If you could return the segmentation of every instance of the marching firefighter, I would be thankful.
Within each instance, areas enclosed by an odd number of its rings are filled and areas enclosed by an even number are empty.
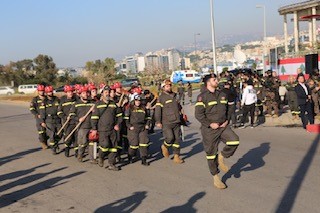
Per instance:
[[[144,93],[144,99],[141,100],[141,104],[145,106],[150,112],[151,121],[148,132],[150,134],[154,133],[155,121],[155,106],[157,102],[156,101],[157,99],[154,94],[149,91],[151,90],[144,90],[143,95]]]
[[[179,81],[179,84],[177,89],[178,95],[178,100],[181,105],[181,102],[183,106],[185,103],[185,89],[184,85],[182,81]]]
[[[74,128],[78,128],[77,131],[77,146],[75,147],[76,155],[75,155],[78,159],[79,162],[83,162],[84,153],[86,148],[88,145],[88,135],[91,128],[91,121],[90,117],[95,103],[91,103],[89,99],[88,98],[88,87],[84,86],[79,87],[80,97],[71,108],[70,111],[70,115],[72,119],[76,122],[77,122],[77,126]],[[88,149],[89,154],[90,162],[94,162],[93,153],[93,146],[89,146],[89,151]]]
[[[56,134],[58,130],[59,130],[61,126],[61,122],[60,119],[57,114],[58,113],[59,101],[58,97],[54,96],[53,93],[53,87],[51,86],[46,86],[45,88],[45,92],[47,96],[47,98],[44,103],[44,108],[43,106],[40,110],[40,114],[41,124],[46,130],[47,134],[49,138],[49,145],[51,146],[53,154],[57,154],[58,144],[58,143],[60,139],[58,135]]]
[[[136,152],[139,148],[141,160],[141,164],[145,166],[149,166],[149,163],[147,162],[148,146],[149,146],[148,129],[150,128],[151,120],[149,110],[147,110],[145,106],[141,105],[141,95],[135,95],[134,99],[129,108],[126,110],[124,119],[126,120],[126,125],[128,129],[128,139],[130,144],[128,154],[128,159],[129,163],[133,163],[133,159],[136,155]]]
[[[280,101],[279,96],[279,94],[277,90],[279,86],[278,79],[277,79],[272,75],[272,71],[270,70],[269,69],[266,73],[267,75],[263,80],[262,82],[266,89],[266,104],[267,112],[266,117],[279,117],[279,113],[278,102]],[[272,110],[273,108],[274,112],[273,116],[272,115]]]
[[[64,88],[65,95],[61,97],[60,102],[59,108],[57,113],[61,120],[62,120],[64,134],[65,137],[69,135],[76,125],[75,121],[71,119],[70,108],[75,104],[76,98],[74,93],[72,92],[74,91],[73,87],[69,85],[65,85]],[[75,141],[75,135],[72,135],[69,139],[64,141],[65,147],[65,148],[64,152],[66,157],[69,157],[70,150],[72,143],[74,147],[76,146]]]
[[[90,93],[90,97],[89,98],[91,102],[96,102],[100,100],[100,95],[98,94],[98,90],[96,86],[93,84],[89,84],[88,88]]]
[[[167,79],[161,84],[163,91],[159,97],[155,110],[155,116],[156,124],[158,128],[162,128],[163,131],[164,141],[161,147],[163,156],[167,158],[170,156],[168,148],[172,147],[174,155],[174,163],[180,164],[184,162],[180,157],[180,144],[182,140],[181,135],[182,135],[180,126],[181,124],[181,112],[182,108],[177,100],[176,95],[172,90],[172,82]]]
[[[225,189],[226,185],[222,182],[219,176],[219,166],[222,171],[226,172],[230,169],[224,164],[224,158],[228,158],[232,156],[236,150],[239,144],[239,137],[231,129],[228,125],[227,112],[227,105],[228,101],[226,95],[218,90],[218,80],[215,74],[211,74],[204,77],[204,81],[206,86],[206,90],[200,94],[197,98],[197,102],[195,106],[195,116],[197,120],[201,123],[201,134],[202,132],[204,150],[206,153],[206,157],[208,162],[209,170],[213,176],[214,186],[220,189]],[[226,144],[222,151],[218,155],[218,147],[220,141],[226,142]]]
[[[107,85],[103,90],[102,96],[100,101],[96,103],[94,110],[91,117],[92,131],[93,135],[99,132],[99,158],[98,165],[103,168],[104,164],[104,160],[106,155],[108,155],[108,162],[109,164],[107,168],[109,170],[118,171],[119,167],[116,166],[117,146],[117,133],[120,129],[119,126],[123,120],[122,116],[123,114],[120,108],[116,104],[110,97],[114,91]]]
[[[36,126],[38,133],[39,136],[38,137],[40,144],[41,142],[42,149],[46,149],[48,148],[47,143],[47,138],[46,134],[45,127],[41,126],[40,114],[39,110],[41,109],[39,108],[44,108],[45,103],[44,103],[46,98],[45,93],[45,87],[46,86],[38,84],[37,89],[38,95],[31,100],[29,111],[34,115],[36,122]]]
[[[290,76],[288,80],[288,83],[286,84],[287,94],[288,103],[291,113],[293,119],[299,119],[300,109],[299,111],[298,100],[297,95],[295,91],[295,87],[296,87],[298,83],[297,83],[295,78],[294,76]]]

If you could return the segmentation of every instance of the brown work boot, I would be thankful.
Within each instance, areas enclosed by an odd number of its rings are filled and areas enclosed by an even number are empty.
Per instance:
[[[220,152],[218,155],[218,163],[221,170],[226,173],[227,172],[229,171],[229,167],[224,163],[224,158],[222,154]]]
[[[47,147],[46,143],[42,142],[41,145],[41,146],[43,150],[48,149],[48,145]]]
[[[165,145],[161,145],[162,153],[165,158],[168,158],[169,156],[169,152],[166,146]]]
[[[174,163],[180,164],[184,163],[184,159],[183,161],[178,154],[174,154],[174,160],[173,158]]]
[[[217,174],[213,176],[214,184],[215,187],[219,189],[225,189],[226,187],[226,186],[221,180],[218,174]]]

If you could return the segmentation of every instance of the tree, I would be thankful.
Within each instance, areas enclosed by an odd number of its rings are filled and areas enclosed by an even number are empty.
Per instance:
[[[281,68],[281,72],[283,75],[287,72],[286,71],[284,67],[283,65]]]
[[[36,77],[45,83],[49,84],[53,84],[55,81],[57,77],[57,75],[56,77],[57,71],[55,63],[53,61],[52,57],[48,57],[50,56],[40,54],[33,60],[34,64],[34,68],[36,73]]]
[[[107,80],[113,80],[116,72],[115,67],[116,62],[115,61],[113,58],[106,58],[106,59],[102,61],[99,59],[94,61],[90,61],[86,62],[86,66],[85,64],[86,69],[89,73],[88,75],[89,81],[97,82],[101,82]]]

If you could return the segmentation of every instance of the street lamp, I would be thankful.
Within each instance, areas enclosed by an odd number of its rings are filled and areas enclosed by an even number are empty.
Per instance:
[[[266,14],[265,5],[256,5],[256,8],[261,8],[263,9],[264,27],[264,31],[263,46],[263,59],[262,57],[263,64],[263,68],[265,72],[266,68],[265,60],[266,50]]]
[[[197,53],[197,49],[196,36],[200,35],[200,33],[196,33],[195,35],[194,33],[194,40],[195,52],[195,56]]]
[[[210,0],[210,4],[211,18],[211,27],[212,43],[213,59],[213,66],[214,72],[218,75],[217,65],[216,58],[216,52],[215,35],[214,22],[213,5],[213,0]]]

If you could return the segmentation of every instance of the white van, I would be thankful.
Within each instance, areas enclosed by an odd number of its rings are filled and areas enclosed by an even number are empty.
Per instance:
[[[30,94],[36,92],[37,88],[37,85],[35,84],[30,84],[26,85],[20,85],[18,88],[18,92],[21,94]]]

